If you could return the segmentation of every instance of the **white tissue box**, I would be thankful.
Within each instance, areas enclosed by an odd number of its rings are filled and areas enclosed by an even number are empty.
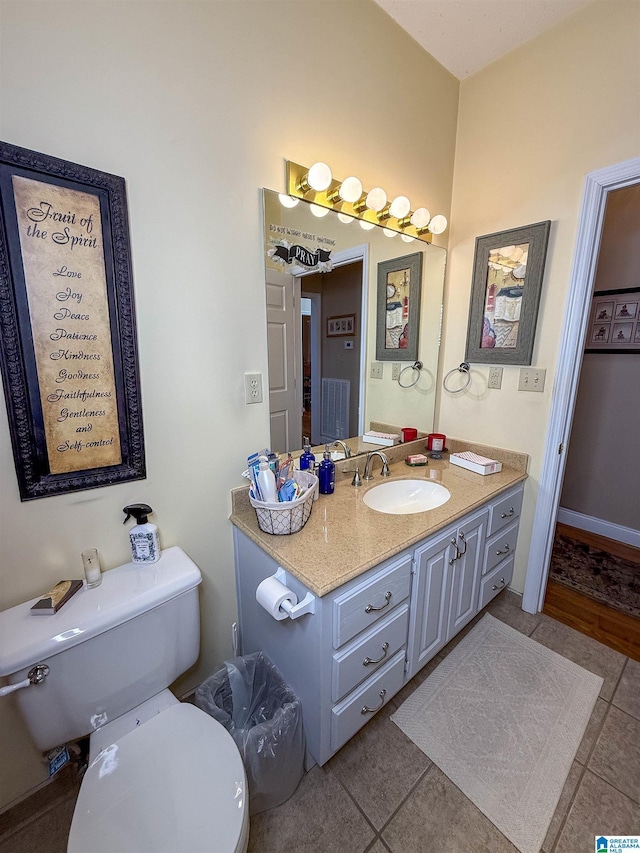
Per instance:
[[[479,455],[469,451],[458,453],[452,453],[449,458],[451,463],[483,475],[499,472],[502,468],[502,463]]]

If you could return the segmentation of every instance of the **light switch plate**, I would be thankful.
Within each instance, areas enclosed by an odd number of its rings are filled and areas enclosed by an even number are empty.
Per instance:
[[[520,368],[518,390],[537,392],[542,392],[544,389],[546,373],[546,369],[532,368]]]
[[[401,365],[398,363],[393,363],[392,366],[392,380],[396,382],[399,378],[401,370]]]

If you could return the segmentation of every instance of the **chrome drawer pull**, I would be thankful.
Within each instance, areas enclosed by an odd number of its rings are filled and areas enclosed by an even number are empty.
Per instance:
[[[511,507],[508,513],[502,513],[501,516],[503,519],[514,515],[515,511],[513,507]]]
[[[459,532],[459,538],[462,542],[464,546],[464,550],[459,552],[462,557],[465,553],[466,555],[467,547],[467,543],[465,539],[465,536],[463,532]]]
[[[456,560],[460,559],[461,553],[458,548],[456,539],[455,537],[450,540],[452,545],[456,548],[456,552],[455,556],[449,559],[449,565],[453,565]]]
[[[379,694],[381,700],[379,705],[374,708],[370,708],[365,705],[361,709],[361,714],[364,715],[370,713],[374,713],[378,711],[382,707],[384,703],[384,698],[386,694],[386,689],[382,689]]]
[[[509,553],[510,551],[510,547],[508,543],[507,542],[504,548],[504,549],[496,551],[496,556],[500,556],[500,555]]]
[[[387,591],[385,595],[385,604],[378,607],[371,604],[368,604],[365,608],[365,612],[369,613],[373,611],[378,611],[382,610],[388,606],[390,602],[392,595],[392,591]]]
[[[501,578],[499,584],[497,585],[494,584],[492,587],[492,590],[496,590],[501,589],[505,586],[505,582],[506,583],[504,578]]]
[[[386,657],[389,647],[389,643],[385,642],[382,646],[382,650],[383,652],[381,656],[377,659],[371,659],[370,657],[366,657],[363,661],[363,665],[367,666],[371,664],[376,664],[382,661]]]

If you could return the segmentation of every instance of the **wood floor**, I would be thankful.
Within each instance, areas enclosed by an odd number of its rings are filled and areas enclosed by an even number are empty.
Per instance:
[[[547,588],[543,612],[556,619],[635,660],[640,661],[640,619],[610,607],[553,581],[549,580]],[[640,549],[600,537],[594,534],[559,524],[557,528],[558,532],[640,565]]]

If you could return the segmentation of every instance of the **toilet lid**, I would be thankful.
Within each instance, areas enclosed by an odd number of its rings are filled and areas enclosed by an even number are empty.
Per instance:
[[[185,703],[176,703],[101,751],[86,771],[80,790],[69,836],[68,853],[114,853],[118,851],[129,853],[204,853],[208,851],[236,851],[246,827],[248,810],[246,777],[240,754],[231,736],[221,725],[195,706]]]

